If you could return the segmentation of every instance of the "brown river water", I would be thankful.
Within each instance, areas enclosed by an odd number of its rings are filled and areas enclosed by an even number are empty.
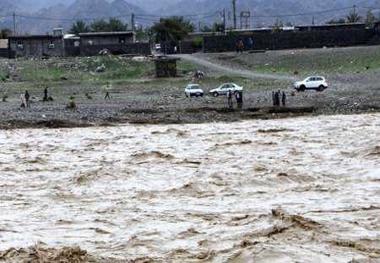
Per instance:
[[[305,117],[292,119],[248,121],[233,123],[222,123],[150,126],[128,125],[108,127],[47,130],[39,129],[0,131],[0,252],[10,248],[28,247],[42,241],[50,247],[79,246],[93,255],[124,260],[144,258],[162,262],[380,262],[380,114],[366,115]]]

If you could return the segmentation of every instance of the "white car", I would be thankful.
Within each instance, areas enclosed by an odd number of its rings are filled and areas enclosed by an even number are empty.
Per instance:
[[[215,97],[222,95],[227,95],[228,91],[232,91],[233,93],[238,92],[239,92],[243,91],[243,87],[236,85],[238,84],[230,83],[225,83],[223,84],[217,88],[210,91],[210,94],[214,96]]]
[[[328,84],[325,78],[320,76],[312,76],[307,78],[302,81],[295,82],[294,84],[294,88],[298,91],[303,91],[312,89],[313,90],[322,91],[328,88]]]
[[[203,97],[204,93],[204,92],[198,84],[188,84],[185,89],[185,93],[186,97],[194,97],[192,96],[199,97]]]

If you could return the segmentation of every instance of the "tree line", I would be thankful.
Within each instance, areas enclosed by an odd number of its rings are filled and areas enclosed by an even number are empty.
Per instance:
[[[195,26],[191,21],[179,16],[173,16],[175,17],[162,18],[150,27],[144,28],[141,26],[135,28],[136,36],[137,40],[142,41],[151,41],[162,42],[171,41],[176,42],[182,40],[190,33],[195,31]],[[76,34],[91,32],[113,32],[128,31],[128,24],[119,19],[111,18],[107,20],[103,19],[96,20],[91,23],[87,23],[83,20],[79,20],[73,23],[69,31],[72,34]],[[339,24],[365,22],[368,26],[372,26],[378,20],[372,12],[368,11],[365,18],[361,17],[354,8],[346,17],[338,19],[334,19],[327,22],[327,24]],[[223,32],[226,30],[224,23],[217,23],[217,22],[211,25],[206,25],[200,26],[199,30],[202,32]],[[278,19],[274,24],[272,28],[277,28],[280,30],[284,25],[291,26],[291,23],[284,23]],[[0,38],[7,38],[12,32],[7,29],[0,30]]]

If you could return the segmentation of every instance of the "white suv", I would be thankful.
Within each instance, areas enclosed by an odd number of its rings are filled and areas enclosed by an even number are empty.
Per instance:
[[[233,93],[243,91],[243,87],[236,85],[238,84],[230,83],[225,83],[223,84],[217,88],[210,91],[210,94],[214,96],[214,97],[218,97],[220,95],[227,95],[228,91],[232,91]]]
[[[302,81],[295,82],[294,84],[294,88],[298,91],[304,91],[308,89],[316,90],[318,91],[322,91],[328,88],[328,83],[327,83],[325,78],[320,76],[312,76],[307,78]]]
[[[185,89],[185,93],[186,97],[194,97],[192,96],[200,97],[198,96],[203,97],[204,93],[204,92],[200,87],[198,84],[188,84]]]

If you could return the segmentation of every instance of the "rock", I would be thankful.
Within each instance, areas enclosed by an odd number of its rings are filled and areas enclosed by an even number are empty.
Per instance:
[[[96,68],[95,72],[97,73],[101,73],[105,72],[106,68],[106,67],[103,63],[102,65]]]
[[[111,52],[107,49],[104,49],[100,51],[99,54],[100,55],[107,55]]]

